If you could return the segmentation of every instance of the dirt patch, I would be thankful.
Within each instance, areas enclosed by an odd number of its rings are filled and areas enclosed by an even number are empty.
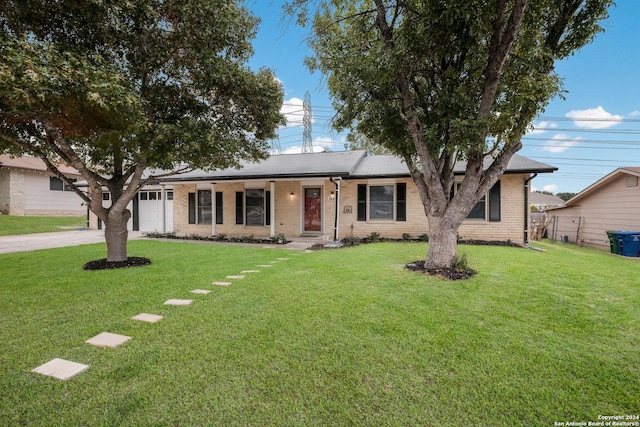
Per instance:
[[[405,265],[406,269],[416,272],[443,278],[451,281],[458,280],[465,280],[473,277],[476,273],[476,271],[471,269],[460,269],[455,267],[443,269],[429,269],[425,268],[425,261],[416,261]]]
[[[83,267],[84,270],[95,270],[114,269],[123,268],[138,267],[148,265],[152,263],[149,259],[140,257],[129,257],[124,261],[107,261],[106,258],[88,262]]]

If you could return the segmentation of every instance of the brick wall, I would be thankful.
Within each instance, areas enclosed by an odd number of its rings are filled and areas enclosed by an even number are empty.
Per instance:
[[[384,237],[401,238],[405,232],[415,238],[429,232],[426,215],[416,188],[410,178],[388,180],[343,180],[340,187],[339,202],[339,239],[350,236],[365,237],[374,232]],[[289,238],[305,235],[303,228],[304,189],[310,187],[321,188],[322,209],[322,231],[316,234],[333,240],[336,199],[331,196],[331,191],[335,191],[335,185],[328,180],[318,180],[306,181],[288,180],[275,182],[275,214],[272,220],[275,235],[282,234]],[[524,181],[529,175],[504,175],[501,181],[501,221],[491,222],[487,220],[466,220],[459,229],[459,236],[464,239],[510,241],[520,244],[524,244]],[[406,183],[407,192],[406,221],[377,220],[357,221],[357,198],[358,184],[380,185],[398,183]],[[220,182],[215,185],[215,191],[223,193],[223,224],[215,224],[215,233],[219,235],[267,237],[271,236],[271,226],[249,226],[236,224],[236,192],[244,192],[245,184],[241,182]],[[188,224],[188,193],[195,193],[198,189],[211,190],[211,184],[182,184],[173,186],[174,197],[173,208],[173,230],[179,235],[197,234],[203,236],[213,235],[212,224]],[[257,183],[248,184],[246,188],[261,188],[267,191],[271,191],[271,184],[268,180]]]

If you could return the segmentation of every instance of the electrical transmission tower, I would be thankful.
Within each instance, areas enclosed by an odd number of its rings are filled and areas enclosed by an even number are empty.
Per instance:
[[[279,133],[275,138],[271,140],[271,154],[274,155],[278,155],[282,154],[281,143],[280,144]]]
[[[303,138],[302,153],[313,153],[312,136],[312,114],[310,94],[307,90],[304,97],[303,106],[303,123],[304,127],[303,134]]]

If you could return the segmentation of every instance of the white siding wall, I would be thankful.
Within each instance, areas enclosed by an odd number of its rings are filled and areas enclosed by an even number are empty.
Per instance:
[[[628,186],[625,173],[619,176],[590,195],[579,201],[578,206],[549,211],[550,215],[559,217],[557,235],[569,235],[572,229],[565,230],[564,226],[570,226],[572,220],[580,222],[579,244],[602,249],[609,250],[609,241],[605,231],[611,230],[640,231],[640,185]]]
[[[78,195],[71,191],[58,191],[50,190],[50,179],[49,175],[32,172],[24,172],[24,207],[25,215],[81,215],[86,214],[86,207],[82,205],[82,201]]]

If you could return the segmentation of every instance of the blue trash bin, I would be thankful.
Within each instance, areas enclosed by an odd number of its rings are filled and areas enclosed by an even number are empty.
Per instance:
[[[634,231],[615,231],[616,236],[618,240],[619,244],[620,255],[631,257],[640,257],[640,232]]]

